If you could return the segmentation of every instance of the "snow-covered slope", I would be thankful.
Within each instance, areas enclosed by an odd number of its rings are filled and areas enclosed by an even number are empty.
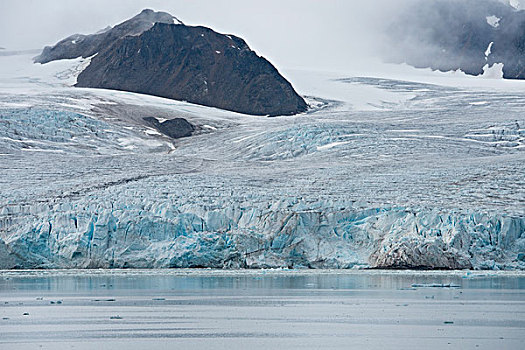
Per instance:
[[[291,71],[287,72],[298,91],[307,96],[312,110],[300,116],[273,118],[255,117],[144,95],[116,91],[70,88],[81,61],[58,61],[45,68],[32,65],[29,56],[0,57],[0,267],[14,267],[332,267],[347,268],[355,266],[395,267],[525,269],[525,130],[523,85],[516,81],[491,80],[418,71],[408,80],[405,72],[394,73],[389,77]],[[182,117],[199,128],[191,138],[173,140],[147,129],[140,121],[144,117],[167,119]]]

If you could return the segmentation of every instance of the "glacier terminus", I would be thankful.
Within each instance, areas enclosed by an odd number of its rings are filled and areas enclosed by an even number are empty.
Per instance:
[[[428,73],[412,80],[290,70],[285,72],[310,106],[305,114],[277,117],[252,116],[137,93],[71,87],[90,58],[62,60],[41,65],[32,63],[32,55],[0,55],[0,268],[99,268],[202,267],[225,268],[334,268],[525,269],[525,145],[524,92],[519,81],[491,81],[476,77]],[[174,118],[183,118],[195,128],[190,137],[172,139],[154,127]],[[158,124],[146,123],[144,118],[156,119]]]

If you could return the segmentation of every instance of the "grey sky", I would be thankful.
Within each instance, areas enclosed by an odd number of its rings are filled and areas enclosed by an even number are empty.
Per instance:
[[[4,0],[0,0],[0,47],[14,49],[40,48],[54,43],[73,33],[92,33],[109,25],[114,25],[136,14],[145,8],[166,11],[176,16],[189,25],[205,25],[223,33],[230,33],[243,37],[253,49],[270,60],[280,68],[311,68],[327,70],[348,68],[368,60],[377,44],[385,18],[392,15],[393,10],[407,0],[192,0]]]

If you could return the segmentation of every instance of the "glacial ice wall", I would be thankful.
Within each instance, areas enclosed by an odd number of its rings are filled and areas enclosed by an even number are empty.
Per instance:
[[[472,214],[402,208],[348,209],[341,203],[304,203],[299,200],[280,200],[255,207],[228,200],[214,205],[202,205],[155,201],[118,202],[109,200],[104,202],[67,202],[50,205],[17,205],[4,207],[0,215],[0,258],[0,268],[79,268],[118,267],[149,268],[153,267],[276,268],[347,268],[362,266],[387,268],[498,269],[524,269],[525,265],[521,252],[525,251],[525,218],[476,213]]]

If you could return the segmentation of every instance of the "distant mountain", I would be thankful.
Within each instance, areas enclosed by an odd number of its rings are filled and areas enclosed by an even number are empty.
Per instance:
[[[141,13],[130,19],[114,27],[108,27],[94,34],[90,35],[74,34],[62,40],[52,47],[46,46],[40,55],[34,58],[36,63],[45,63],[56,60],[65,59],[70,59],[80,57],[89,57],[100,51],[109,45],[113,44],[118,40],[129,35],[139,35],[152,27],[156,23],[184,24],[175,17],[165,12],[155,12],[149,9],[145,9]]]
[[[460,69],[468,74],[477,75],[482,74],[486,65],[491,66],[496,63],[503,63],[503,73],[505,78],[514,79],[525,79],[525,12],[496,0],[437,0],[433,1],[417,1],[398,17],[388,29],[389,43],[386,55],[388,60],[400,63],[404,62],[419,68],[430,68],[445,71]]]
[[[253,115],[288,115],[300,113],[307,109],[307,104],[295,91],[291,85],[276,69],[272,64],[252,51],[242,39],[231,35],[219,34],[208,28],[199,26],[187,26],[169,14],[144,10],[140,14],[121,24],[98,34],[85,36],[75,35],[63,40],[53,47],[46,47],[42,53],[35,61],[43,63],[58,59],[94,56],[90,64],[78,77],[77,87],[105,88],[142,93],[190,102]]]

